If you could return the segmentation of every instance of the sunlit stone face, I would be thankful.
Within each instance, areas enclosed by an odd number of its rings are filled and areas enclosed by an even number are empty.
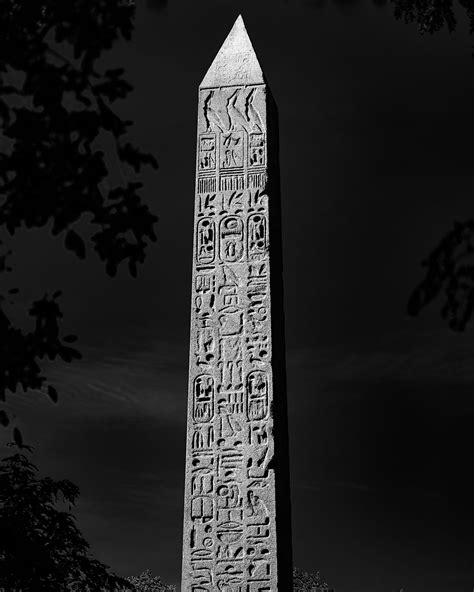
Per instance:
[[[275,441],[278,431],[274,415],[274,365],[273,348],[283,348],[283,343],[272,343],[270,219],[271,198],[269,191],[267,96],[263,75],[240,16],[201,84],[199,91],[190,348],[182,588],[183,592],[213,591],[242,592],[275,592],[280,589],[277,557]]]

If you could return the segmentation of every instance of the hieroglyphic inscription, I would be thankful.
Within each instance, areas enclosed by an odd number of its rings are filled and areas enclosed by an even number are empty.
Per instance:
[[[268,398],[268,380],[265,372],[259,370],[255,370],[250,373],[247,378],[247,413],[249,421],[266,419],[268,412],[268,407],[269,403]]]
[[[242,218],[239,216],[227,216],[220,221],[220,256],[222,261],[228,263],[239,261],[242,257],[244,253],[244,224]]]
[[[220,165],[221,169],[239,168],[243,167],[244,155],[244,132],[240,131],[241,132],[228,132],[230,133],[220,135],[221,147],[220,151],[221,159]]]
[[[183,592],[277,592],[274,475],[272,467],[273,444],[269,232],[269,199],[266,191],[267,175],[267,149],[265,85],[260,84],[201,89],[198,124],[194,259],[192,288],[190,380],[183,558]]]
[[[267,241],[267,235],[266,226],[267,224],[265,214],[256,213],[258,214],[252,214],[248,219],[248,255],[249,259],[261,259],[265,253]]]
[[[263,166],[265,163],[265,139],[264,134],[250,134],[249,139],[249,153],[248,151],[249,165],[250,167]]]
[[[262,84],[245,89],[212,89],[201,91],[202,111],[200,109],[201,129],[198,140],[197,177],[197,193],[237,191],[247,189],[265,189],[267,180],[267,144],[264,124],[261,113],[265,108],[265,91]]]
[[[201,135],[199,142],[199,171],[205,171],[214,170],[216,166],[216,141],[215,134],[210,135]]]
[[[215,231],[215,222],[209,218],[203,218],[205,219],[200,219],[197,225],[197,240],[196,259],[198,263],[206,263],[208,264],[213,262],[215,257],[215,244],[216,240]]]
[[[212,376],[203,374],[198,376],[194,381],[194,387],[193,391],[194,397],[193,418],[195,422],[202,423],[206,423],[212,420],[214,413],[214,380]]]

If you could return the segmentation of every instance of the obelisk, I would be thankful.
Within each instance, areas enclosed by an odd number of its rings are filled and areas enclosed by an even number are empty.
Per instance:
[[[282,273],[277,117],[276,109],[241,16],[239,16],[199,87],[194,234],[185,487],[182,578],[182,592],[290,592],[292,570]]]

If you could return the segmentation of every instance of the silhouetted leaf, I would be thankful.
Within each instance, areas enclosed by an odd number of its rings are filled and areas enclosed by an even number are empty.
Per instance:
[[[84,259],[86,254],[85,249],[85,245],[83,240],[74,230],[69,230],[66,236],[65,241],[65,245],[67,249],[74,251],[77,256],[81,259]]]
[[[58,394],[56,390],[53,386],[49,385],[48,384],[47,391],[48,395],[54,403],[57,403],[58,401]]]
[[[63,340],[64,341],[68,343],[73,343],[77,341],[78,337],[75,335],[68,335],[64,337]]]
[[[151,155],[140,152],[137,148],[128,143],[124,145],[119,147],[118,152],[120,160],[128,164],[134,168],[135,172],[139,172],[142,166],[146,164],[150,164],[153,168],[158,169],[158,164],[155,158]]]
[[[78,360],[82,358],[82,357],[81,353],[73,348],[65,347],[61,347],[58,351],[58,353],[62,360],[69,363],[73,361],[74,359]]]
[[[17,427],[14,427],[13,432],[13,438],[15,443],[19,448],[23,448],[23,440],[21,432]]]
[[[94,92],[106,97],[110,102],[114,102],[116,100],[125,98],[132,89],[133,91],[133,86],[121,78],[121,77],[124,72],[124,68],[119,68],[115,69],[110,69],[105,71],[104,76],[106,80],[98,84],[93,85]]]
[[[9,425],[9,420],[10,422],[7,412],[4,410],[0,410],[0,424],[5,427]]]

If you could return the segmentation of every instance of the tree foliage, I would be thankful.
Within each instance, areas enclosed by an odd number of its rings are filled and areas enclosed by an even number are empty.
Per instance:
[[[321,578],[319,570],[316,574],[305,572],[294,566],[293,573],[293,592],[334,592],[328,586],[328,584]]]
[[[464,222],[456,222],[453,229],[446,234],[422,263],[426,271],[425,276],[409,297],[408,314],[415,315],[442,294],[443,302],[441,309],[441,315],[453,331],[463,331],[471,318],[474,306],[474,261],[472,255],[474,251],[474,220],[470,219]],[[404,19],[406,23],[416,22],[421,33],[434,33],[446,28],[453,33],[457,25],[453,0],[393,0],[395,7],[395,16],[399,19]],[[470,0],[459,0],[459,4],[465,11],[469,20],[470,34],[474,33],[474,3]]]
[[[127,580],[132,584],[137,592],[175,592],[175,587],[171,585],[164,584],[159,576],[153,576],[150,570],[146,570],[138,576],[127,577]]]
[[[120,590],[134,590],[132,586],[124,579],[109,572],[108,567],[89,555],[89,546],[75,524],[75,518],[71,511],[79,494],[77,486],[67,480],[56,481],[48,477],[37,478],[38,469],[21,450],[32,451],[29,446],[22,446],[19,451],[0,460],[0,581],[5,590],[22,590],[26,592],[46,592],[65,590],[80,592],[98,592]],[[67,510],[60,510],[60,505],[67,506]]]
[[[407,23],[411,23],[416,22],[421,33],[428,33],[432,34],[446,27],[451,32],[455,30],[457,23],[455,13],[453,0],[392,0],[395,6],[395,18],[402,19]],[[471,35],[474,31],[474,3],[470,0],[459,0],[459,4],[465,11],[469,20]]]
[[[444,293],[444,303],[441,309],[441,317],[447,320],[449,327],[455,331],[464,331],[473,313],[474,301],[474,219],[463,223],[455,223],[454,228],[446,235],[432,252],[422,263],[426,270],[426,276],[411,294],[408,305],[408,312],[413,315],[418,314],[424,307],[437,298],[440,294]]]
[[[32,2],[1,0],[0,5],[0,278],[12,270],[7,239],[22,228],[43,228],[48,225],[53,235],[63,240],[63,246],[81,260],[87,256],[89,243],[112,277],[121,264],[126,264],[131,274],[136,277],[138,264],[143,263],[148,244],[156,239],[154,225],[157,219],[140,198],[141,181],[123,175],[123,183],[105,190],[109,173],[101,143],[106,136],[111,137],[117,162],[129,168],[131,175],[139,174],[145,164],[157,167],[156,160],[133,145],[127,135],[131,121],[123,120],[114,109],[115,102],[126,97],[133,87],[125,80],[123,68],[104,69],[101,64],[102,55],[121,39],[130,40],[133,29],[134,5],[123,0],[36,0]],[[41,360],[46,357],[70,362],[80,357],[79,351],[67,345],[76,340],[74,336],[60,337],[61,313],[58,302],[60,292],[45,295],[33,303],[29,313],[33,320],[33,329],[26,332],[15,326],[7,312],[7,304],[14,303],[18,289],[7,285],[0,297],[0,400],[5,401],[7,391],[34,389],[43,391],[55,402],[59,396],[41,371]],[[0,413],[0,423],[5,426],[10,421],[3,409]]]

